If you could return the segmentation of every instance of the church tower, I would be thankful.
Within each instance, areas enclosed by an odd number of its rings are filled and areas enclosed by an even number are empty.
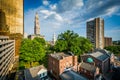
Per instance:
[[[56,36],[54,32],[53,37],[53,45],[55,45],[56,40]]]
[[[39,17],[37,12],[36,12],[34,25],[34,32],[35,36],[36,34],[40,34],[40,30]]]

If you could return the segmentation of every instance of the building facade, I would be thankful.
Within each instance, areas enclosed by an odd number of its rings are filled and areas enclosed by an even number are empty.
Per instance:
[[[40,34],[40,30],[39,17],[37,11],[35,16],[35,20],[34,24],[35,22],[34,27],[34,34],[37,35],[35,34]]]
[[[49,55],[48,60],[49,61],[48,64],[48,71],[58,80],[60,79],[60,75],[64,72],[68,70],[72,70],[71,69],[75,71],[77,71],[77,64],[78,66],[77,60],[77,56],[71,55],[66,53],[60,52],[61,53],[57,53],[51,54]]]
[[[47,72],[47,69],[42,65],[34,67],[27,69],[25,69],[24,72],[25,80],[49,80]]]
[[[14,40],[9,40],[9,37],[5,36],[0,36],[0,80],[7,80],[8,75],[10,70],[12,69],[14,61],[15,51],[15,44]]]
[[[14,33],[19,33],[23,34],[24,33],[23,22],[23,0],[0,0],[0,8],[2,11],[3,12],[4,12],[6,16],[4,17],[5,16],[0,16],[0,22],[3,22],[3,20],[5,24],[6,22],[5,26],[9,27],[10,32],[11,34]]]
[[[0,35],[9,35],[9,28],[6,23],[6,18],[5,11],[4,13],[2,9],[0,9]]]
[[[28,38],[32,40],[36,37],[40,38],[44,38],[44,36],[39,34],[37,35],[33,35],[35,34],[31,35],[28,35]]]
[[[104,47],[104,20],[100,18],[95,18],[95,19],[87,22],[87,31],[86,31],[87,33],[87,37],[91,42],[94,46],[94,48],[98,48],[103,49]]]
[[[104,40],[104,47],[112,46],[112,38],[110,37],[105,37]]]
[[[110,69],[110,57],[107,52],[106,52],[102,50],[100,51],[96,51],[92,53],[85,54],[81,56],[81,60],[84,62],[88,63],[97,67],[100,69],[100,73],[104,73],[103,74],[107,73]]]
[[[44,35],[40,35],[40,30],[39,17],[38,13],[36,12],[34,25],[34,34],[30,35],[28,35],[28,38],[32,40],[36,37],[40,38],[44,38],[45,36]]]
[[[78,71],[80,74],[84,74],[86,76],[90,79],[94,79],[94,77],[96,70],[96,66],[94,65],[89,64],[89,63],[82,62],[79,64]]]

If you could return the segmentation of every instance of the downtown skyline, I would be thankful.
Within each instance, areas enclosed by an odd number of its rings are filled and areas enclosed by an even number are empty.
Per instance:
[[[86,22],[94,18],[99,17],[103,18],[105,23],[104,28],[104,30],[105,36],[114,38],[113,39],[113,41],[116,40],[120,40],[119,33],[120,35],[120,22],[119,24],[120,18],[120,4],[118,0],[105,0],[107,1],[101,0],[100,1],[94,0],[73,0],[34,0],[36,1],[30,0],[24,0],[24,32],[28,34],[33,34],[34,32],[34,27],[35,13],[38,12],[40,25],[40,34],[44,35],[46,40],[52,40],[53,33],[57,33],[55,34],[57,35],[67,30],[72,30],[76,33],[77,33],[81,36],[87,37],[86,36]]]

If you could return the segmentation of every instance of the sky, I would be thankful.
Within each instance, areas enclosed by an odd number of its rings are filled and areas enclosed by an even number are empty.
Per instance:
[[[53,34],[55,33],[57,38],[58,33],[59,34],[62,33],[67,30],[71,30],[80,35],[86,37],[86,22],[93,19],[97,17],[103,18],[104,20],[104,33],[105,37],[112,37],[113,41],[116,40],[120,40],[120,35],[119,37],[120,31],[120,0],[24,0],[24,31],[26,35],[34,34],[34,25],[35,13],[38,12],[40,25],[40,34],[45,36],[45,39],[48,41],[52,40]]]

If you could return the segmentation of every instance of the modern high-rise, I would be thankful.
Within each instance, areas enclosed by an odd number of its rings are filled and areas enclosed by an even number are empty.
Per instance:
[[[40,30],[39,17],[37,12],[36,11],[35,19],[34,30],[34,34],[40,34]]]
[[[87,37],[91,42],[93,44],[94,48],[98,48],[103,49],[104,47],[104,20],[101,18],[96,18],[87,22],[87,32],[86,30],[87,34]]]
[[[15,44],[14,40],[9,40],[9,37],[7,36],[0,36],[0,80],[7,80],[7,78],[9,74],[11,69],[12,69],[14,61],[15,51]]]

